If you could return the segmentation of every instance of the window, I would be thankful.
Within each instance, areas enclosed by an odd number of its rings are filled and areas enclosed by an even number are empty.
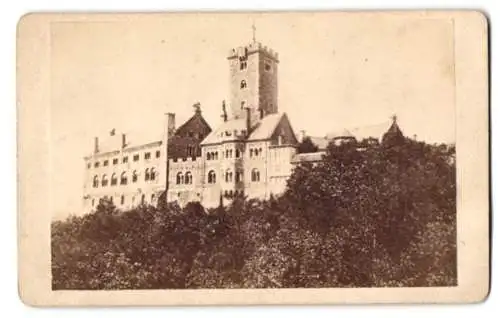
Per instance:
[[[216,183],[216,175],[214,171],[212,169],[210,172],[209,170],[208,177],[208,183],[212,184]]]
[[[139,159],[139,155],[137,154],[133,156],[133,161],[138,161]]]
[[[241,109],[244,109],[245,107],[245,103],[246,105],[245,101],[241,101]]]
[[[125,199],[124,195],[121,195],[121,197],[120,204],[123,205],[124,205],[125,201]]]
[[[110,198],[110,202],[113,203],[114,199],[114,198],[112,195]]]
[[[240,61],[240,70],[245,70],[247,67],[247,62],[245,61]]]
[[[115,165],[118,164],[118,158],[114,158],[112,162],[114,166]]]
[[[245,89],[247,86],[247,84],[245,80],[242,80],[240,83],[240,89]]]
[[[95,204],[95,199],[92,199],[92,208]]]
[[[117,183],[117,177],[115,173],[113,173],[111,177],[111,186],[115,186]]]
[[[87,166],[88,169],[92,168],[91,167],[91,163],[88,163]]]
[[[155,198],[155,195],[153,194],[151,194],[151,203],[153,203]]]
[[[146,181],[150,180],[150,175],[149,168],[146,168],[145,171],[145,181]]]
[[[93,179],[93,187],[96,188],[98,187],[99,183],[98,177],[96,174]]]
[[[100,164],[97,160],[94,164],[94,167],[97,168],[98,168]]]
[[[133,183],[137,182],[138,176],[137,177],[137,173],[134,169],[132,176],[132,181]]]
[[[154,168],[151,168],[150,173],[150,180],[153,181],[155,180],[156,176],[156,172]]]
[[[159,158],[161,154],[160,150],[157,150],[156,153],[156,158]]]
[[[147,160],[151,158],[151,153],[150,152],[146,152],[144,155],[144,159],[146,159]]]
[[[216,152],[214,153],[215,159],[216,160],[218,160],[218,152]]]
[[[254,153],[254,149],[252,149],[254,148],[250,149],[250,157],[253,157]]]
[[[229,150],[226,150],[225,153],[225,157],[228,158],[229,158]]]
[[[187,156],[193,156],[193,147],[191,146],[187,146]]]
[[[280,135],[278,137],[278,145],[282,145],[283,143],[283,137],[284,136]]]
[[[178,172],[180,173],[177,173],[176,180],[176,184],[183,184],[184,182],[184,174],[183,176],[182,172]]]
[[[108,166],[109,162],[109,160],[104,160],[103,165],[104,166]]]
[[[142,194],[141,199],[141,204],[144,204],[145,202],[145,194]]]
[[[265,63],[265,67],[264,65],[265,71],[271,71],[272,67],[271,69],[271,64],[269,63]]]
[[[122,163],[127,163],[128,161],[128,157],[126,156],[122,158]]]
[[[207,160],[211,160],[212,158],[211,153],[209,152],[207,152]]]
[[[233,178],[233,174],[231,170],[230,172],[230,169],[227,169],[225,175],[225,181],[228,182],[232,182]]]
[[[192,184],[193,181],[191,172],[186,172],[184,179],[185,183],[188,184]]]
[[[188,135],[191,139],[192,138],[194,137],[194,132],[190,131],[189,130]]]
[[[251,181],[254,182],[259,182],[260,180],[260,172],[256,169],[254,168],[251,173]]]
[[[127,179],[126,172],[122,172],[120,179],[120,184],[122,185],[126,185],[127,183]]]
[[[105,173],[102,177],[101,184],[103,187],[108,185],[108,180],[106,175]]]
[[[235,177],[236,180],[234,181],[238,182],[242,182],[243,180],[243,173],[241,171],[237,171],[239,172],[236,172]]]
[[[240,150],[238,149],[236,149],[235,154],[236,158],[239,158],[240,156]]]

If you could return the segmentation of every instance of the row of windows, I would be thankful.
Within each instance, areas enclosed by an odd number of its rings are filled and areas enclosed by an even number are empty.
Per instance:
[[[125,205],[126,203],[126,199],[124,195],[121,195],[120,198],[120,205]],[[146,198],[145,194],[142,194],[141,199],[141,204],[145,204]],[[155,194],[151,194],[151,198],[150,196],[151,201],[149,202],[153,203],[155,199]],[[94,199],[92,199],[92,206],[93,208],[96,204],[96,200]],[[135,204],[135,196],[133,196],[130,203]],[[114,202],[114,198],[112,195],[109,199],[111,202],[112,203],[116,203]],[[106,195],[103,199],[108,199],[108,198]]]
[[[105,173],[101,178],[97,175],[94,176],[93,181],[93,187],[95,188],[99,187],[99,183],[103,187],[108,186],[108,182],[112,186],[116,186],[118,183],[118,178],[116,173],[112,173],[110,181]],[[154,168],[148,168],[145,170],[144,179],[146,181],[153,181],[157,178],[157,173]],[[128,181],[127,172],[122,172],[120,176],[120,185],[127,185]],[[137,172],[135,169],[132,173],[132,181],[133,183],[137,182],[138,178]]]
[[[151,159],[151,152],[145,152],[144,155],[144,159],[147,160]],[[132,156],[134,162],[139,161],[140,157],[139,153]],[[119,158],[113,158],[112,160],[112,164],[116,166],[119,162]],[[109,166],[109,162],[110,163],[108,159],[102,161],[102,164],[104,167]],[[96,168],[100,167],[101,163],[100,161],[95,161],[94,163],[94,167]],[[122,163],[128,163],[128,156],[124,156],[123,158],[122,156]],[[156,158],[160,158],[160,152],[158,149],[155,154]],[[91,169],[91,163],[87,163],[87,168]]]
[[[251,172],[251,181],[254,182],[260,182],[260,173],[258,169],[254,168]],[[210,170],[208,174],[208,180],[207,180],[209,184],[213,184],[216,183],[216,174],[214,170]],[[225,181],[228,182],[233,182],[233,173],[229,168],[224,174]],[[242,182],[243,180],[243,172],[239,171],[238,170],[235,174],[235,181],[238,182]]]
[[[250,157],[256,157],[261,156],[262,152],[262,148],[251,148],[249,152]],[[214,151],[212,152],[207,152],[206,157],[207,160],[218,160],[218,152]],[[221,151],[222,157],[225,158],[233,158],[233,149],[226,149],[225,151]],[[242,155],[242,151],[238,150],[237,148],[234,152],[235,159],[236,158],[240,158]]]
[[[240,190],[241,191],[235,190],[236,191],[230,190],[225,190],[224,192],[224,196],[227,197],[243,196],[244,195],[244,191]]]

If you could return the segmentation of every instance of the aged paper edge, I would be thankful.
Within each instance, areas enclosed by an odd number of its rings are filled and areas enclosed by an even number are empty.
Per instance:
[[[456,84],[457,192],[457,221],[458,287],[402,288],[269,289],[185,290],[71,291],[52,291],[50,268],[50,226],[51,212],[49,198],[49,167],[50,89],[50,23],[57,21],[115,21],[149,19],[153,14],[29,14],[22,17],[18,24],[17,37],[17,91],[18,125],[18,232],[19,256],[18,260],[19,294],[24,303],[33,306],[112,306],[116,305],[135,306],[174,305],[329,304],[408,303],[438,303],[477,302],[484,300],[489,292],[489,177],[488,62],[488,26],[486,17],[481,12],[469,11],[412,11],[408,12],[372,12],[363,14],[435,18],[452,19],[454,26]],[[322,14],[338,15],[361,13],[316,12]],[[296,13],[273,13],[274,14],[302,14]]]

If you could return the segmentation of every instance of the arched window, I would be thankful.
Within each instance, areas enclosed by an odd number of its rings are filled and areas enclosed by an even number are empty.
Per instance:
[[[254,153],[254,149],[250,149],[250,157],[253,157]]]
[[[117,185],[117,177],[115,173],[113,173],[111,177],[111,186],[113,186]]]
[[[137,173],[134,169],[132,176],[132,182],[135,182],[133,183],[137,182],[138,176],[137,177]]]
[[[93,181],[93,187],[96,188],[97,188],[99,184],[99,180],[98,175],[95,175]]]
[[[244,109],[246,104],[245,101],[241,101],[241,109]]]
[[[150,179],[150,173],[149,168],[146,168],[145,171],[145,181],[151,180]]]
[[[208,183],[212,184],[215,183],[216,183],[216,175],[214,171],[212,170],[210,170],[208,174]]]
[[[235,177],[236,180],[234,181],[238,182],[242,182],[243,180],[243,173],[241,171],[237,171],[239,172],[236,172]]]
[[[245,80],[242,80],[240,83],[240,89],[243,89],[247,87],[247,84]]]
[[[95,204],[95,199],[92,199],[92,208]]]
[[[152,169],[151,167],[150,174],[150,180],[153,181],[155,180],[156,176],[156,172],[154,166]]]
[[[218,152],[216,152],[214,153],[215,159],[216,160],[218,160]]]
[[[258,152],[259,157],[262,153],[262,148],[259,148],[258,151]]]
[[[233,190],[230,190],[229,192],[229,196],[232,197],[233,197]]]
[[[251,173],[251,181],[254,182],[259,182],[260,180],[260,172],[255,168],[254,168]]]
[[[230,169],[227,169],[225,173],[225,181],[228,182],[232,182],[233,176],[232,170],[231,172]]]
[[[108,185],[108,179],[106,174],[105,173],[102,177],[101,184],[103,187]]]
[[[240,156],[240,150],[238,149],[236,149],[235,154],[236,158],[239,158]]]
[[[126,185],[127,183],[127,177],[126,172],[122,172],[120,180],[120,184],[122,185]]]
[[[226,149],[225,153],[225,157],[228,158],[229,158],[229,150]]]
[[[153,203],[155,198],[155,194],[151,194],[151,203]]]
[[[193,181],[191,172],[186,172],[184,179],[185,179],[185,183],[188,184],[192,184]]]
[[[177,172],[176,180],[176,184],[183,184],[184,182],[184,177],[182,173],[183,172],[179,172],[178,174]]]
[[[145,194],[142,194],[141,199],[141,204],[144,204],[145,202]]]
[[[207,152],[207,160],[211,160],[211,153],[209,152]]]
[[[125,196],[123,195],[121,195],[121,200],[120,201],[121,205],[124,205],[125,201]]]

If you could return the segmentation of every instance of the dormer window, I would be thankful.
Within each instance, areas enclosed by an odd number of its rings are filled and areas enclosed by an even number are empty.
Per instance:
[[[242,80],[240,83],[240,89],[244,89],[247,88],[247,84],[245,80]]]

